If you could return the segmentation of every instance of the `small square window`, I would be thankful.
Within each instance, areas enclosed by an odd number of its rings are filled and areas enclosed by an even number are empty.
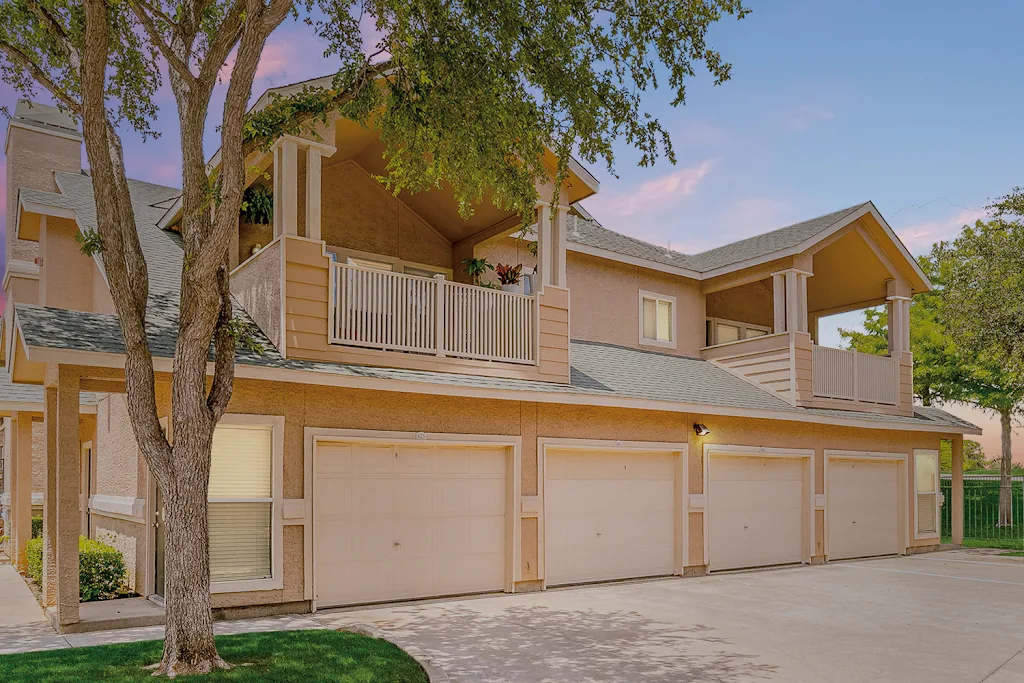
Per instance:
[[[665,346],[675,348],[675,318],[674,314],[675,298],[641,291],[640,300],[640,340],[642,344]]]

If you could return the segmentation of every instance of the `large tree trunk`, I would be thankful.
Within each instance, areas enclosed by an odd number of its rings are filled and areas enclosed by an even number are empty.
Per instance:
[[[1000,412],[1001,436],[1000,487],[999,498],[998,526],[1011,526],[1013,522],[1012,497],[1012,451],[1011,447],[1012,431],[1012,420],[1010,411],[1003,408]]]

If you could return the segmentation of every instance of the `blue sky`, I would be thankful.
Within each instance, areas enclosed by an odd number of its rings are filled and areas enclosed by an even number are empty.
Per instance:
[[[606,227],[684,251],[701,250],[871,199],[914,253],[926,252],[933,241],[953,237],[964,223],[978,219],[989,201],[1023,182],[1024,137],[1018,133],[1024,94],[1018,83],[1024,64],[1018,29],[1024,22],[1024,3],[994,0],[986,3],[793,0],[748,0],[753,13],[742,21],[727,20],[711,29],[708,40],[733,64],[733,79],[718,88],[703,74],[689,84],[686,107],[671,109],[669,92],[651,93],[646,103],[672,134],[679,163],[637,168],[637,156],[623,144],[617,148],[617,179],[600,167],[592,169],[602,181],[602,193],[584,204]],[[289,20],[270,38],[253,92],[331,72],[337,63],[322,58],[323,49],[304,24]],[[127,163],[132,177],[173,185],[180,185],[173,100],[166,86],[160,95],[162,139],[143,144],[131,133],[125,135]],[[837,325],[855,326],[860,316],[846,314],[822,323],[822,343],[838,346]],[[224,87],[216,94],[207,140],[210,153],[216,148],[215,120]],[[12,106],[17,96],[2,85],[0,103]],[[994,456],[998,449],[986,438],[986,451]]]

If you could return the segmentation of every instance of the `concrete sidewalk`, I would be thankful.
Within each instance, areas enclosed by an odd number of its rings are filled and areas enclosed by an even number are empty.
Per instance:
[[[11,565],[0,565],[0,655],[36,651],[162,639],[164,634],[164,626],[153,626],[61,635],[52,628],[24,580]],[[214,628],[217,635],[288,630],[321,629],[325,626],[305,616],[297,615],[216,622]]]

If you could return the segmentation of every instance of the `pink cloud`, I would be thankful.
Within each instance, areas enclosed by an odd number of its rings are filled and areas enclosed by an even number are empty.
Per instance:
[[[910,251],[914,253],[922,253],[928,251],[935,242],[950,239],[958,235],[965,225],[973,225],[976,221],[986,217],[990,214],[984,209],[965,209],[945,219],[918,222],[896,230],[897,234]]]
[[[592,208],[598,218],[634,216],[651,213],[670,207],[693,193],[698,185],[711,170],[711,161],[705,160],[699,164],[677,170],[671,173],[645,182],[634,190],[627,192],[600,194],[588,201],[588,208]]]

